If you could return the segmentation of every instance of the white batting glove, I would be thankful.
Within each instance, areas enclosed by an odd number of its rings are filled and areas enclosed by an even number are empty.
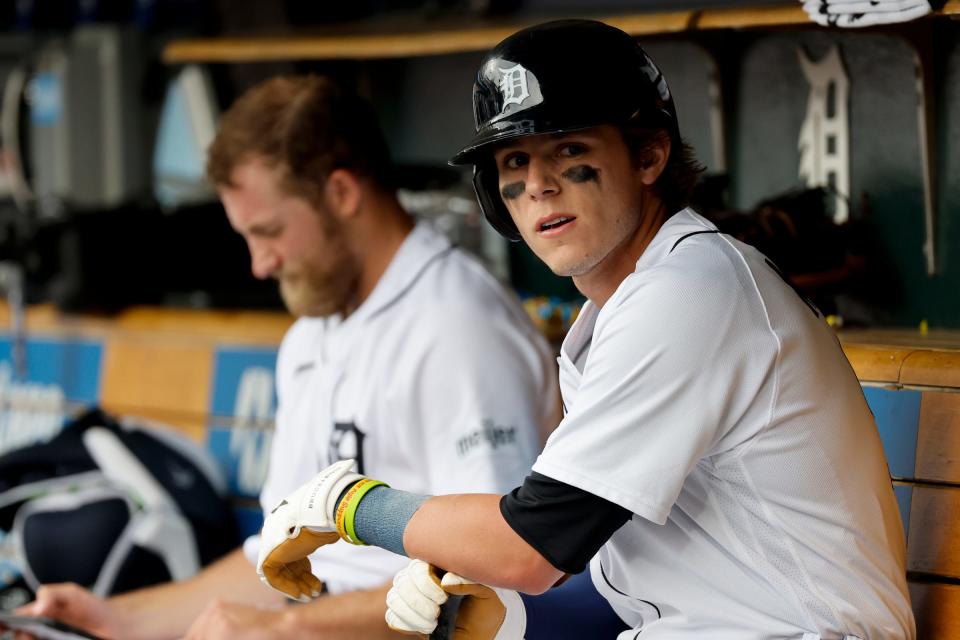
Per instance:
[[[452,640],[522,640],[526,623],[526,612],[518,592],[482,585],[452,573],[447,573],[439,581],[432,566],[420,560],[414,560],[394,577],[394,585],[388,593],[386,619],[389,627],[403,633],[430,635],[436,629],[442,606],[450,595],[464,596],[458,610]]]
[[[257,572],[264,583],[294,599],[304,602],[320,595],[321,583],[312,573],[308,556],[321,546],[338,541],[340,537],[335,526],[334,513],[339,496],[351,484],[364,477],[352,471],[354,460],[342,460],[324,469],[311,480],[293,492],[267,515],[262,528]]]
[[[431,565],[420,560],[413,560],[395,575],[392,586],[386,597],[387,609],[385,618],[389,627],[394,630],[403,633],[429,635],[436,629],[440,612],[440,607],[449,598],[440,585],[440,581]]]

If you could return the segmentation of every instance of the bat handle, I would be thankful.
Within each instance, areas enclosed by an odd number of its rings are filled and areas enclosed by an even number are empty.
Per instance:
[[[437,626],[433,633],[429,636],[429,640],[453,640],[456,630],[456,621],[460,605],[464,596],[449,596],[447,603],[442,604]]]

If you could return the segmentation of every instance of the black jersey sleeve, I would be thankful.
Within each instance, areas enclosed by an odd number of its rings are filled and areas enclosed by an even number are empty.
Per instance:
[[[600,548],[632,515],[627,509],[588,492],[532,471],[521,487],[502,497],[499,510],[509,526],[558,570],[568,573],[580,573]]]

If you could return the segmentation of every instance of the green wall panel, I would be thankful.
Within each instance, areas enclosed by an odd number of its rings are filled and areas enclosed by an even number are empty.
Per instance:
[[[941,127],[938,144],[940,155],[938,220],[937,218],[939,274],[926,285],[931,300],[924,312],[932,324],[954,327],[960,327],[960,31],[955,23],[951,23],[952,36],[948,50],[946,69],[941,86],[943,94],[940,106]]]
[[[796,56],[801,45],[815,60],[823,56],[832,44],[839,44],[850,81],[851,215],[865,222],[865,230],[876,244],[878,288],[883,288],[883,297],[872,301],[871,317],[877,324],[915,326],[924,318],[934,327],[960,327],[960,273],[951,254],[959,247],[956,218],[960,213],[960,171],[960,61],[954,47],[941,88],[940,148],[940,200],[938,227],[941,274],[928,278],[923,250],[924,224],[922,177],[913,50],[906,40],[891,34],[813,31],[759,35],[745,47],[740,69],[741,77],[732,123],[733,193],[735,207],[750,208],[760,199],[803,185],[798,177],[799,152],[796,145],[806,106],[808,86]],[[957,28],[951,27],[937,36],[956,42]]]

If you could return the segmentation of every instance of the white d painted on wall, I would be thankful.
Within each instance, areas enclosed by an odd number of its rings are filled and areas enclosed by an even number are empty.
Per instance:
[[[237,484],[242,491],[254,495],[260,492],[266,478],[269,462],[270,446],[272,442],[273,431],[262,428],[271,420],[273,412],[274,376],[272,370],[262,367],[249,367],[244,370],[239,382],[234,411],[236,422],[230,434],[230,453],[237,459]]]
[[[838,46],[834,45],[820,61],[813,61],[802,48],[798,49],[799,62],[810,87],[805,118],[801,127],[798,143],[800,154],[799,177],[803,179],[808,187],[826,187],[833,195],[833,221],[839,224],[846,222],[849,216],[850,175],[849,136],[849,80],[845,70]]]

